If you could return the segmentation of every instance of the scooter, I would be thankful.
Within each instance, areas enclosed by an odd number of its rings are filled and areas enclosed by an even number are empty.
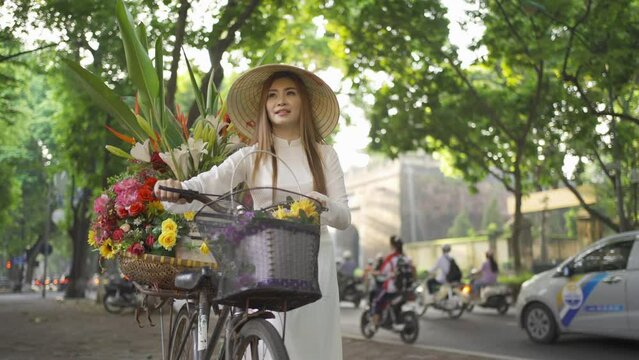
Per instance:
[[[105,294],[103,298],[103,305],[107,312],[114,314],[120,313],[126,308],[138,308],[141,303],[136,292],[134,284],[130,281],[117,276],[118,277],[111,277],[105,287]]]
[[[429,294],[426,283],[419,283],[415,289],[415,294],[417,301],[417,307],[419,316],[423,316],[429,308],[431,308],[445,312],[451,319],[458,319],[467,308],[470,300],[470,288],[468,288],[462,283],[444,284],[433,294]]]
[[[508,286],[501,284],[496,284],[494,285],[488,285],[481,288],[479,296],[475,299],[471,299],[467,307],[466,311],[471,312],[475,305],[484,308],[491,308],[496,309],[499,314],[502,315],[506,314],[513,302],[512,290]]]
[[[419,320],[414,308],[415,296],[414,291],[410,290],[399,294],[391,300],[389,305],[382,311],[381,317],[379,325],[375,325],[373,319],[373,309],[372,304],[362,313],[360,321],[360,329],[364,337],[368,339],[372,338],[380,328],[399,334],[403,342],[407,344],[411,344],[415,342],[419,334]]]
[[[338,278],[339,300],[342,301],[352,302],[354,304],[355,308],[359,308],[360,303],[364,296],[364,287],[363,280],[360,278],[352,276],[348,276],[342,275],[338,273]]]

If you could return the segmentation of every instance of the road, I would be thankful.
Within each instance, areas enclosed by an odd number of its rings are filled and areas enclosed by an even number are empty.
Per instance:
[[[590,360],[611,359],[619,360],[639,358],[639,342],[582,335],[563,335],[555,345],[540,345],[532,343],[527,337],[526,333],[517,326],[514,312],[510,311],[505,317],[487,309],[476,309],[470,314],[466,313],[458,320],[449,319],[444,313],[430,309],[420,320],[420,333],[416,345],[429,349],[455,351],[462,353],[484,356],[488,358],[561,360],[568,359]],[[362,338],[359,328],[359,319],[363,309],[355,309],[347,304],[342,304],[341,310],[343,335]],[[383,330],[376,334],[373,340],[401,344],[400,336]]]

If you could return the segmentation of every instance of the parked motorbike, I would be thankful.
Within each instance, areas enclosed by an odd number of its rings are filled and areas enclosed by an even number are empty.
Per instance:
[[[103,298],[103,305],[107,312],[114,314],[121,313],[126,308],[137,308],[140,304],[140,303],[134,284],[128,280],[117,276],[115,277],[111,277],[105,285],[105,294]]]
[[[475,305],[484,308],[491,308],[496,309],[498,313],[502,315],[506,314],[513,301],[512,291],[508,286],[501,284],[497,284],[493,285],[489,285],[482,287],[479,294],[469,301],[466,311],[471,312]],[[472,290],[468,292],[473,295]],[[468,289],[472,289],[470,285]]]
[[[403,342],[410,345],[416,341],[419,333],[419,318],[414,310],[415,294],[412,290],[397,295],[383,311],[379,325],[380,326],[376,326],[373,321],[373,311],[372,304],[362,313],[360,323],[360,329],[364,337],[368,339],[373,337],[379,328],[398,333]]]
[[[415,292],[417,303],[417,307],[419,316],[423,316],[429,308],[431,308],[445,312],[450,318],[455,319],[459,318],[467,308],[470,298],[469,288],[465,288],[464,283],[444,284],[433,294],[429,294],[426,283],[421,283],[416,285]]]
[[[338,283],[339,297],[340,301],[352,302],[356,308],[358,308],[362,299],[364,298],[364,287],[363,280],[358,277],[343,275],[338,272]]]

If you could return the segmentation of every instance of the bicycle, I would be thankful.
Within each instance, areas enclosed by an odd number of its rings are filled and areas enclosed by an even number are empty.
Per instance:
[[[221,360],[241,359],[249,355],[251,359],[260,359],[267,358],[289,360],[283,340],[286,333],[286,311],[290,310],[321,298],[317,281],[317,261],[310,273],[314,279],[313,289],[305,292],[273,287],[275,290],[261,288],[252,290],[248,296],[219,298],[225,280],[224,273],[207,268],[185,271],[175,277],[175,290],[163,290],[135,284],[139,291],[147,296],[157,296],[169,300],[182,299],[186,301],[174,318],[172,306],[169,326],[170,332],[167,347],[169,360],[180,359],[206,360],[214,358]],[[211,201],[206,195],[193,191],[161,187],[162,190],[178,192],[182,198],[190,201],[197,200],[217,212],[217,216],[223,219],[222,224],[232,222],[234,217],[228,214],[228,209],[218,203],[223,199],[231,199],[231,209],[233,209],[233,196],[248,189],[228,193]],[[284,312],[282,337],[268,320],[276,317],[270,310]],[[208,337],[211,308],[217,317],[213,330]],[[303,246],[311,249],[311,257],[316,259],[319,243]],[[294,243],[304,244],[303,235],[301,239],[295,236]],[[195,219],[201,229],[200,216],[199,211]],[[319,224],[314,235],[319,239]],[[305,196],[288,190],[278,189],[290,193]],[[299,228],[299,224],[287,225]],[[163,360],[165,347],[163,342]],[[221,226],[218,222],[214,226]],[[162,331],[164,327],[161,319]]]
[[[250,359],[265,359],[268,351],[271,359],[289,360],[283,339],[272,324],[265,320],[274,317],[272,313],[262,310],[250,313],[241,308],[236,312],[232,306],[220,306],[212,299],[220,275],[209,268],[203,268],[193,271],[183,272],[176,277],[175,284],[179,290],[163,290],[146,287],[136,283],[136,287],[142,294],[171,299],[182,299],[187,301],[176,314],[174,322],[172,313],[168,343],[168,360],[186,359],[201,360],[212,359],[216,349],[218,360],[242,359],[246,354],[250,354]],[[211,307],[218,318],[210,337],[207,338]],[[164,344],[162,358],[165,359]],[[225,341],[220,342],[223,336]]]

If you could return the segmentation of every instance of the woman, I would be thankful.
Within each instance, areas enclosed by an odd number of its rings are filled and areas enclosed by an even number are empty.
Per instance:
[[[489,249],[485,254],[486,258],[478,274],[474,274],[480,277],[473,281],[473,293],[475,297],[479,297],[481,288],[485,286],[490,285],[496,284],[497,280],[497,276],[499,272],[498,266],[494,258],[494,253]]]
[[[174,180],[158,181],[155,192],[160,199],[174,202],[178,200],[175,193],[158,190],[157,186],[181,187],[208,193],[224,193],[244,180],[251,187],[273,186],[299,192],[298,183],[303,193],[320,201],[327,210],[321,216],[322,226],[318,261],[318,275],[322,298],[316,302],[291,311],[286,314],[286,327],[285,344],[291,359],[342,359],[341,334],[339,318],[339,303],[334,251],[326,226],[344,229],[351,224],[342,170],[336,153],[332,147],[324,143],[323,139],[331,133],[339,119],[339,108],[336,97],[328,85],[317,76],[305,70],[286,65],[265,65],[253,69],[240,76],[230,88],[227,101],[229,115],[236,128],[252,140],[251,145],[239,150],[224,161],[221,165],[182,183]],[[256,190],[251,192],[256,208],[262,208],[284,200],[288,194],[269,190]],[[279,314],[272,322],[281,333],[284,317]],[[266,153],[248,154],[256,150],[268,151],[276,154],[291,170],[280,161]]]

